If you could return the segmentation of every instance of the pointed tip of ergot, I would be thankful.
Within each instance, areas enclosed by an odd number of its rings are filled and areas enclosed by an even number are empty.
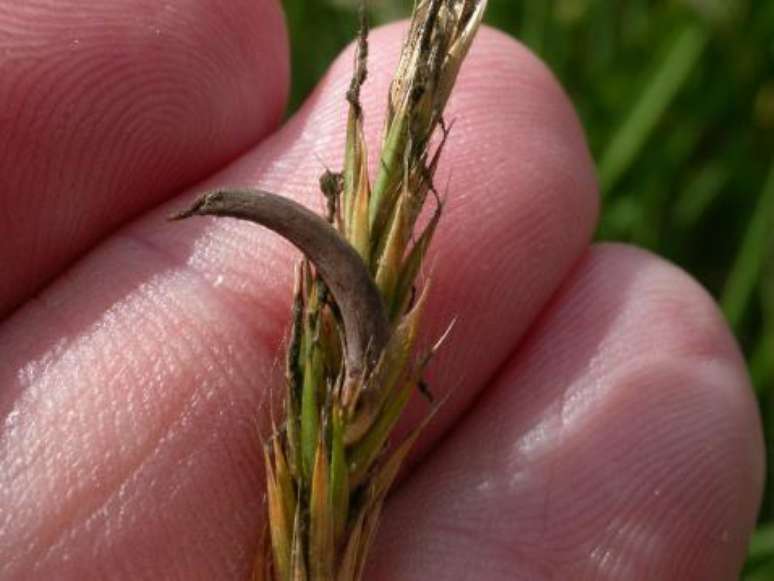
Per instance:
[[[191,209],[187,209],[167,216],[167,221],[171,222],[180,221],[188,218],[196,214]]]
[[[197,215],[201,215],[201,210],[206,202],[207,194],[197,199],[195,203],[191,207],[168,216],[168,221],[180,221]]]

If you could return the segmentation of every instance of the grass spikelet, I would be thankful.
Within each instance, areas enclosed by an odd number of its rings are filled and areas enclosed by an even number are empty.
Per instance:
[[[281,491],[276,479],[272,459],[266,450],[264,462],[266,473],[267,500],[272,546],[273,565],[278,579],[288,579],[291,571],[291,544],[293,527],[286,517],[285,506]]]
[[[382,299],[386,319],[392,324],[388,339],[376,350],[372,341],[356,377],[348,373],[348,358],[334,349],[335,340],[320,340],[325,318],[337,324],[331,313],[345,311],[345,305],[331,303],[323,279],[307,265],[298,276],[293,331],[303,335],[292,347],[287,369],[302,371],[289,385],[288,413],[301,416],[288,419],[288,432],[300,425],[301,470],[296,472],[295,489],[301,493],[293,534],[295,571],[305,561],[307,579],[361,580],[387,493],[422,426],[389,453],[391,433],[420,383],[423,365],[414,352],[428,290],[424,288],[414,306],[415,285],[442,214],[440,202],[413,245],[412,236],[429,191],[435,191],[432,182],[448,131],[441,115],[482,16],[486,2],[475,0],[424,0],[417,3],[390,94],[380,158],[374,182],[370,183],[360,92],[367,75],[367,23],[363,20],[355,54],[355,68],[347,97],[349,105],[345,157],[340,182],[340,200],[329,209],[329,217],[359,255]],[[276,470],[283,468],[283,458],[294,454],[291,432],[282,440],[290,449],[274,452]],[[428,151],[432,136],[440,126],[441,142],[432,155]],[[336,184],[334,179],[324,176],[321,183]],[[324,187],[327,199],[336,185]],[[322,293],[311,279],[321,284]]]
[[[430,416],[404,440],[393,447],[389,439],[415,391],[422,386],[423,367],[438,345],[423,359],[414,352],[427,299],[427,285],[418,292],[415,286],[441,215],[440,202],[424,229],[417,234],[417,224],[429,192],[436,193],[432,181],[448,132],[442,113],[486,7],[486,0],[417,0],[389,95],[387,116],[374,181],[370,180],[360,93],[367,76],[368,26],[364,18],[357,44],[353,77],[347,95],[346,150],[341,174],[326,170],[319,183],[327,204],[324,218],[276,194],[255,190],[221,190],[203,195],[192,207],[174,218],[211,215],[250,220],[271,229],[295,244],[305,255],[296,272],[291,329],[286,358],[284,410],[287,417],[264,449],[270,542],[271,564],[258,558],[254,578],[277,581],[358,581],[362,578],[386,496],[412,446]],[[440,145],[430,154],[430,144],[440,127]]]
[[[304,541],[306,530],[304,520],[302,516],[302,507],[298,505],[294,523],[290,574],[289,581],[307,581],[308,577],[306,561],[306,554]],[[276,581],[284,581],[285,577],[277,576]]]
[[[334,521],[332,510],[329,461],[324,438],[319,437],[311,481],[309,515],[309,574],[310,581],[323,581],[332,579],[335,556],[334,545]]]

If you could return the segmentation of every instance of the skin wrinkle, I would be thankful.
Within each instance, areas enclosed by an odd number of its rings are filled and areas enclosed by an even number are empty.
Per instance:
[[[121,546],[128,542],[136,545],[137,539],[130,538],[122,541],[120,537],[116,539],[112,537],[122,534],[119,531],[108,529],[107,534],[99,537],[98,542],[102,545],[106,544],[105,539],[113,539],[108,546]],[[175,571],[183,571],[189,561],[188,557],[193,550],[207,550],[209,546],[203,546],[190,545],[182,552],[184,559],[180,562],[173,562],[172,565]],[[133,572],[129,578],[137,578],[137,569],[138,563],[130,560],[123,569]],[[166,531],[161,538],[171,538],[175,533],[167,524],[165,520],[160,520]],[[106,569],[105,575],[115,578],[118,572],[112,565]],[[189,505],[183,512],[186,514],[198,514],[196,505]],[[157,570],[156,573],[150,572],[146,575],[142,575],[142,578],[154,579],[159,578]],[[132,530],[137,530],[137,525],[130,524],[123,527],[124,531],[128,528]],[[177,463],[167,462],[168,465],[177,466]],[[194,568],[201,573],[201,566]],[[144,563],[144,559],[140,559],[140,563]],[[216,524],[214,520],[211,520],[212,524]],[[171,495],[166,496],[172,500]],[[107,510],[104,512],[108,513],[111,511]],[[214,490],[219,490],[218,486]],[[164,562],[168,565],[168,560]],[[184,465],[179,468],[183,469]],[[120,565],[121,559],[118,560]]]
[[[182,514],[198,514],[201,518],[205,518],[211,526],[207,530],[218,531],[217,525],[219,518],[223,518],[227,513],[232,516],[249,515],[250,520],[246,521],[248,526],[241,527],[242,539],[245,532],[252,533],[256,528],[256,522],[252,519],[257,519],[262,512],[262,507],[260,503],[260,498],[245,505],[234,506],[231,510],[225,512],[206,515],[202,515],[199,509],[192,509],[182,508]],[[233,487],[233,485],[238,483],[243,487],[248,487],[254,491],[260,484],[260,475],[255,472],[249,472],[243,477],[239,479],[225,480],[225,484],[231,484],[231,487],[227,486],[221,491],[221,486],[216,486],[212,487],[212,491],[220,491],[224,494],[228,494],[234,496],[228,489]],[[187,542],[184,552],[187,556],[197,551],[201,554],[205,554],[213,558],[212,543],[203,541],[207,540],[197,536],[193,543]],[[217,542],[216,546],[221,546],[223,551],[227,547],[233,547],[232,543],[224,544],[221,538],[222,532],[215,533]],[[233,554],[227,566],[230,569],[236,566],[233,561]],[[253,549],[249,546],[241,548],[248,553]],[[233,514],[233,509],[239,509],[237,515]],[[210,434],[210,439],[216,439],[215,434]],[[129,536],[129,542],[135,542]],[[237,563],[250,561],[246,559]],[[143,502],[139,498],[137,502]],[[235,528],[232,523],[231,529]],[[193,568],[197,570],[200,568]]]
[[[212,281],[204,277],[196,267],[192,268],[188,265],[183,265],[178,257],[160,246],[151,238],[147,238],[128,230],[124,235],[129,242],[133,242],[145,247],[146,251],[152,251],[160,258],[164,258],[170,267],[184,266],[189,273],[198,277],[211,291],[210,296],[221,303],[231,295],[224,295],[221,288],[218,293],[212,292]],[[264,315],[273,315],[271,320],[284,321],[287,317],[277,300],[273,300],[263,304],[275,307],[270,309],[264,307],[260,308]],[[253,333],[253,340],[258,339],[263,351],[268,352],[276,350],[276,343],[274,336],[265,334],[257,335]],[[240,314],[231,320],[244,320],[244,316],[251,314],[251,309],[239,308],[241,302],[234,297],[225,303],[229,310]],[[72,336],[82,332],[77,333],[74,327],[70,324],[67,335]],[[269,321],[260,328],[272,327],[276,326]],[[39,300],[38,304],[50,304],[45,298]],[[31,353],[26,357],[35,360]],[[63,321],[63,316],[57,316],[58,320]],[[49,313],[56,309],[48,308]],[[114,244],[120,244],[120,238],[118,241]],[[119,300],[115,304],[120,304]],[[79,311],[78,316],[82,315]]]
[[[617,560],[629,563],[634,567],[639,568],[644,567],[667,548],[668,544],[655,542],[659,536],[658,531],[650,531],[641,523],[631,520],[633,515],[633,509],[624,498],[617,497],[616,502],[611,505],[604,532],[594,544],[590,554],[602,550],[608,555],[617,555]],[[577,560],[571,564],[586,570],[593,570],[594,560],[586,560],[585,555],[580,553]],[[628,491],[633,499],[642,491],[648,491],[652,488],[646,480],[639,488]],[[665,507],[659,512],[651,512],[654,521],[662,519],[672,512]],[[641,556],[636,559],[632,558],[634,549]]]
[[[78,530],[77,523],[88,520],[91,516],[100,510],[121,487],[123,483],[128,481],[137,470],[153,453],[163,441],[163,434],[172,430],[179,419],[187,410],[189,398],[185,397],[180,403],[179,409],[168,416],[168,421],[158,422],[159,429],[146,435],[144,439],[148,445],[138,447],[136,443],[132,448],[135,459],[127,465],[124,458],[125,469],[107,482],[103,476],[101,480],[101,488],[104,492],[95,499],[90,498],[93,502],[86,503],[76,502],[76,498],[71,500],[72,509],[61,516],[57,525],[59,530],[50,535],[37,535],[38,544],[42,546],[35,561],[42,561],[51,549],[56,546],[56,541],[66,533],[73,530]],[[94,488],[88,491],[93,498]],[[92,507],[88,506],[97,503]]]
[[[487,539],[487,543],[489,546],[492,542],[496,542],[497,539],[502,539],[501,535],[495,534],[492,536],[488,536]],[[550,492],[551,487],[549,486],[548,488]],[[464,521],[462,522],[466,522],[468,521]],[[550,463],[553,464],[555,463]]]
[[[609,507],[610,517],[614,516],[623,524],[616,527],[608,527],[612,534],[620,538],[632,537],[629,541],[625,540],[619,551],[619,558],[633,564],[641,563],[642,571],[652,560],[653,555],[659,555],[669,548],[670,540],[664,540],[649,551],[650,555],[637,558],[636,555],[644,553],[644,548],[654,544],[658,537],[664,535],[657,530],[650,531],[646,529],[638,531],[636,525],[637,519],[632,517],[636,507],[626,500],[646,497],[652,488],[652,484],[646,479],[635,479],[635,487],[621,491],[614,497],[619,501]],[[678,464],[679,472],[672,471],[664,476],[665,480],[680,481],[681,472],[687,475],[696,472],[697,464],[701,459]],[[649,516],[651,521],[658,522],[671,522],[673,527],[670,533],[677,538],[675,524],[680,522],[674,518],[664,506],[660,512],[651,510]],[[659,480],[657,476],[643,466],[645,474],[650,474],[653,480]],[[585,566],[585,559],[581,557],[578,561],[578,566]],[[627,451],[623,456],[622,460],[626,460],[626,455],[634,451]],[[664,492],[664,499],[670,493],[668,488]],[[675,425],[678,421],[671,421],[670,425]],[[604,541],[600,546],[606,546]],[[626,528],[632,529],[629,533]],[[609,547],[609,538],[606,542]]]
[[[668,423],[679,426],[684,425],[687,421],[691,419],[689,414],[689,416],[685,418],[678,417],[674,417],[672,421]],[[651,364],[643,363],[643,368],[658,368],[658,366]],[[689,464],[683,466],[686,472],[690,474],[692,466]],[[630,491],[626,496],[632,497],[636,495]],[[587,528],[594,528],[586,526],[581,528],[589,529]],[[612,381],[610,383],[616,383],[618,382]],[[589,496],[593,498],[593,493]],[[619,494],[623,495],[623,493],[619,493]],[[583,494],[579,496],[584,496]]]
[[[26,341],[14,341],[13,345],[22,352],[17,359],[25,363],[20,366],[15,366],[10,364],[8,359],[4,358],[0,361],[4,368],[0,370],[0,385],[9,385],[15,380],[20,386],[25,387],[35,382],[45,370],[49,366],[59,358],[73,342],[74,329],[69,324],[66,317],[62,316],[56,306],[47,301],[44,296],[38,296],[29,302],[27,308],[29,320],[45,321],[48,328],[56,331],[52,334],[59,339],[45,346],[40,355],[33,356],[32,344],[36,341],[32,336],[23,337]],[[5,410],[10,408],[4,401],[0,399],[0,417],[7,417]],[[2,341],[0,345],[0,351],[7,352],[11,349],[8,341]],[[8,389],[0,389],[0,398],[9,393]],[[2,330],[2,323],[0,323],[0,339]]]
[[[133,481],[142,468],[157,455],[160,450],[167,445],[171,435],[175,433],[188,415],[192,412],[196,403],[195,393],[191,393],[189,397],[184,398],[174,412],[168,416],[164,422],[159,422],[159,429],[146,436],[148,445],[139,449],[135,448],[135,459],[124,467],[123,471],[108,482],[103,484],[106,493],[92,500],[86,508],[81,504],[67,516],[64,523],[60,523],[59,530],[53,535],[43,540],[44,549],[40,552],[33,562],[43,562],[56,550],[63,537],[84,528],[84,524],[101,512],[116,498],[120,496],[122,491],[129,483]]]
[[[127,480],[131,474],[124,477],[122,477],[120,481],[123,482]],[[142,459],[135,463],[135,471],[137,466],[141,465]],[[158,249],[155,249],[153,246],[149,246],[148,249],[154,249],[158,255]],[[147,457],[150,456],[150,452],[146,453],[143,453],[143,457]],[[101,506],[108,502],[110,496],[108,496]],[[159,439],[154,436],[148,441],[153,441]],[[176,324],[172,326],[175,328],[180,328],[180,325]],[[92,514],[100,509],[96,508],[89,514]],[[236,318],[231,319],[236,322],[242,319]],[[198,277],[202,276],[200,275],[194,271],[193,273]],[[111,486],[107,487],[114,489],[118,486]],[[161,425],[171,422],[161,422]],[[89,517],[84,517],[80,520],[85,520]],[[178,416],[182,414],[182,411],[176,415]],[[66,528],[78,528],[76,527],[63,527]],[[215,358],[216,363],[219,359]],[[162,257],[165,253],[161,253]]]
[[[76,531],[82,529],[83,524],[109,504],[121,490],[122,486],[131,481],[136,474],[154,457],[162,447],[166,445],[170,435],[175,433],[196,404],[198,390],[194,387],[188,395],[180,401],[178,406],[169,413],[166,420],[158,422],[159,429],[145,438],[149,445],[143,449],[137,450],[135,445],[136,460],[132,462],[119,474],[109,482],[104,485],[105,493],[102,498],[97,498],[98,505],[84,509],[81,503],[78,511],[68,517],[69,525],[61,525],[59,534],[53,538],[47,539],[42,544],[48,545],[48,550],[40,555],[36,561],[43,561],[52,550],[56,550],[57,541],[66,531]],[[219,357],[212,358],[217,362]]]
[[[706,472],[701,466],[696,467],[696,463],[702,462],[703,458],[699,455],[691,461],[678,463],[680,472],[670,474],[672,480],[680,482],[687,482],[688,478],[683,478],[680,473],[684,473],[686,477],[692,474]],[[714,494],[716,498],[710,498],[705,502],[704,506],[728,506],[729,502],[727,498],[719,498],[720,490],[713,488],[709,491]],[[694,528],[684,523],[684,527],[689,538],[693,538],[697,536]],[[678,426],[683,425],[680,423],[691,419],[687,417],[685,418],[676,418],[669,424]],[[672,531],[679,540],[678,529],[673,528]],[[672,541],[679,546],[683,546],[687,549],[685,544],[678,541]],[[685,500],[689,501],[685,505],[692,507],[690,498]],[[696,514],[696,518],[705,518],[703,514]],[[651,514],[652,520],[657,520],[657,515]],[[676,505],[680,505],[680,502],[675,502]],[[693,506],[698,509],[698,504]],[[686,434],[682,434],[684,439]],[[667,453],[665,457],[669,457]],[[672,521],[674,525],[674,519]]]
[[[232,293],[224,294],[221,290],[216,291],[216,284],[209,278],[190,261],[182,262],[181,258],[173,251],[162,245],[158,244],[152,236],[143,236],[140,232],[128,230],[124,235],[129,239],[145,247],[167,263],[169,267],[177,269],[181,268],[198,280],[203,288],[207,288],[208,299],[224,308],[218,310],[225,310],[231,313],[230,321],[243,323],[246,315],[257,310],[261,313],[262,329],[275,328],[289,319],[280,308],[271,308],[271,302],[264,302],[248,305],[253,308],[247,308]],[[275,352],[279,346],[274,333],[258,332],[257,324],[252,323],[242,324],[251,330],[251,335],[256,349],[268,353]],[[254,315],[246,321],[254,317],[257,323],[258,318]]]
[[[651,316],[647,334],[658,335],[663,342],[660,328],[670,331],[668,337],[674,337],[668,348],[674,355],[691,356],[704,356],[709,359],[715,358],[725,353],[727,349],[736,349],[731,343],[717,333],[693,332],[697,325],[711,329],[719,327],[717,314],[713,311],[712,316],[701,315],[695,304],[676,303],[673,298],[675,294],[673,286],[662,294],[658,293],[637,291],[637,285],[639,281],[649,280],[654,282],[663,277],[663,266],[660,273],[654,272],[649,274],[639,273],[630,283],[623,285],[626,289],[622,300],[631,308],[620,308],[616,305],[610,305],[607,311],[616,314],[610,325],[616,324],[625,327],[635,327],[640,324],[641,316],[638,306],[646,301],[655,314],[655,318]],[[622,357],[629,356],[642,352],[642,346],[634,345],[623,351],[620,346],[625,345],[614,336],[605,338],[600,344],[597,350],[583,358],[591,362],[591,370],[594,371],[594,362],[610,360],[614,356]],[[569,331],[587,323],[577,319],[573,324],[568,324],[563,327]],[[547,366],[557,355],[545,351],[543,360]],[[594,301],[595,290],[590,290],[585,297],[589,302]],[[569,377],[556,378],[561,383],[572,385]],[[666,298],[671,306],[663,316],[666,304],[662,300]],[[595,371],[605,374],[607,370],[603,367]],[[585,310],[578,308],[576,312],[581,313]],[[591,324],[600,325],[597,320]],[[690,314],[685,314],[687,308]]]

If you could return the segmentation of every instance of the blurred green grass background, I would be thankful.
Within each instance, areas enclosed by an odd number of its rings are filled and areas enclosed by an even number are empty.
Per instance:
[[[719,301],[745,352],[761,408],[769,451],[774,440],[774,0],[490,0],[487,22],[521,39],[546,61],[564,85],[579,109],[598,168],[603,198],[603,212],[597,238],[633,242],[672,260],[699,279]],[[293,74],[292,110],[299,105],[339,51],[351,40],[357,27],[356,0],[284,0],[292,42]],[[744,579],[751,581],[774,580],[774,478],[769,478],[758,530],[752,541]],[[377,24],[407,15],[411,0],[370,0],[371,22]],[[774,457],[769,453],[769,477],[774,469]]]

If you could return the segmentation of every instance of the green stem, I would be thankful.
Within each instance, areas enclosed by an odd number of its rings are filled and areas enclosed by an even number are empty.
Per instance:
[[[767,242],[771,235],[772,213],[774,213],[774,162],[771,171],[750,221],[747,231],[728,279],[721,300],[722,308],[733,328],[738,329],[746,312],[762,270],[768,251],[768,246]]]
[[[709,40],[709,30],[697,22],[692,22],[684,28],[670,49],[664,61],[648,81],[645,89],[622,124],[609,143],[601,158],[599,171],[602,194],[609,194],[629,169],[653,132],[663,114],[693,72]]]
[[[690,182],[680,196],[674,207],[673,214],[676,223],[683,231],[689,231],[697,225],[710,207],[719,196],[730,179],[731,175],[727,167],[720,163],[714,163],[702,168],[698,174]]]

